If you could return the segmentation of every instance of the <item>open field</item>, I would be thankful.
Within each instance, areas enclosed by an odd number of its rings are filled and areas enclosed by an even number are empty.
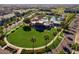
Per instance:
[[[48,39],[47,43],[51,41],[54,37],[53,33],[58,31],[57,30],[56,28],[53,28],[49,30],[44,30],[44,32],[41,32],[37,31],[33,28],[32,27],[31,31],[24,31],[22,26],[21,28],[20,26],[20,28],[15,31],[16,32],[11,33],[8,37],[8,41],[14,45],[21,47],[28,48],[32,48],[33,44],[33,42],[31,42],[32,37],[35,36],[36,38],[35,47],[39,47],[45,45],[46,45],[46,40],[44,39],[44,35],[48,35],[49,37],[49,41]]]

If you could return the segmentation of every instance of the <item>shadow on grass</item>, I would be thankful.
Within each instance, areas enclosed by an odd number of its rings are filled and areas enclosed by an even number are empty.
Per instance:
[[[31,31],[31,27],[29,26],[24,26],[23,29],[25,31]]]
[[[39,32],[44,32],[44,30],[36,29],[35,30]]]
[[[45,32],[43,31],[47,29],[47,27],[41,24],[36,24],[38,25],[34,25],[33,28],[35,28],[36,31],[41,32]]]

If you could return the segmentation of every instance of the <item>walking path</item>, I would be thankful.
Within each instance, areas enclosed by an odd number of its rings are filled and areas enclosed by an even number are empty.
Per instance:
[[[2,49],[4,50],[7,46],[6,44]]]
[[[4,40],[7,44],[7,45],[17,49],[24,49],[29,50],[33,50],[33,48],[24,48],[16,46],[8,42],[6,37],[5,36]],[[61,33],[63,30],[63,29],[54,37],[56,38],[52,39],[53,40],[46,45],[48,46],[50,46],[57,38]],[[41,47],[34,48],[34,50],[37,50],[42,49],[46,47],[47,46],[45,45]]]
[[[23,49],[19,49],[16,54],[20,54],[22,50]]]

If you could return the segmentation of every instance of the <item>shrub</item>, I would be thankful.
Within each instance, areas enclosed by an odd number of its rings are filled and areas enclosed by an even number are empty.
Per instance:
[[[23,49],[21,53],[22,54],[32,54],[32,51]]]
[[[2,47],[6,45],[6,43],[2,40],[0,40],[0,46]]]

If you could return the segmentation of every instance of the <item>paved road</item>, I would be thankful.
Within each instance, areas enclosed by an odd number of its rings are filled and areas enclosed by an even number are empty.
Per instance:
[[[6,50],[4,50],[0,48],[0,54],[12,54],[8,51]]]

